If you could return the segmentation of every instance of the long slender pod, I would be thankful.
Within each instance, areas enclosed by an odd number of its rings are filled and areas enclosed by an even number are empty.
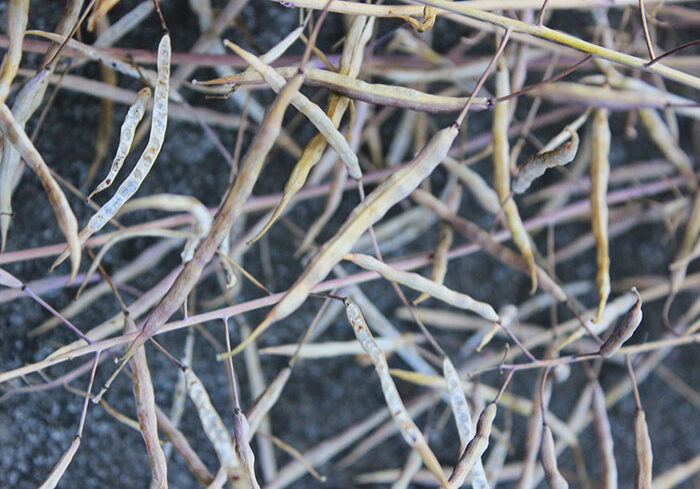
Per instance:
[[[448,483],[441,466],[428,444],[422,433],[415,424],[401,399],[390,373],[385,354],[379,347],[369,329],[359,308],[352,300],[345,298],[344,302],[348,319],[358,340],[370,358],[379,377],[385,401],[405,441],[420,454],[426,467],[437,477],[439,482],[444,486]]]
[[[609,157],[611,136],[608,121],[608,109],[600,108],[594,111],[592,149],[590,167],[591,189],[590,196],[593,232],[596,243],[596,262],[597,266],[596,283],[599,301],[595,322],[600,321],[602,314],[610,292],[610,276],[609,272],[610,264],[608,244],[608,208],[606,199],[609,176]]]
[[[494,109],[493,124],[493,164],[495,188],[502,206],[513,240],[527,263],[532,284],[531,292],[537,290],[537,270],[530,237],[524,227],[516,204],[511,195],[509,146],[508,139],[509,113],[509,105],[505,103],[498,103]],[[509,75],[505,63],[500,59],[496,75],[496,96],[508,95],[509,91]]]
[[[320,160],[327,145],[325,134],[319,133],[311,139],[305,148],[300,158],[295,165],[285,186],[282,198],[265,225],[248,244],[255,242],[266,232],[282,213],[296,193],[303,187],[311,170]],[[358,16],[354,20],[346,37],[340,67],[340,73],[355,78],[359,73],[363,58],[364,51],[373,31],[374,18],[368,19],[364,16]],[[350,101],[348,97],[330,93],[326,111],[327,116],[334,128],[338,127]],[[351,166],[346,166],[352,177],[357,178],[357,173],[353,174]],[[348,146],[354,156],[355,152]]]
[[[460,442],[459,447],[459,454],[463,453],[469,442],[475,436],[474,426],[470,410],[459,375],[449,358],[446,355],[443,360],[443,376],[447,383],[451,407],[457,428]],[[468,475],[471,477],[471,481],[473,489],[488,489],[489,485],[481,458],[477,459]]]
[[[158,48],[157,61],[158,75],[154,93],[154,101],[150,133],[147,145],[138,161],[130,174],[120,186],[115,195],[94,214],[80,233],[80,244],[84,244],[88,238],[103,228],[117,213],[120,209],[136,192],[150,171],[161,150],[166,133],[168,114],[168,101],[171,53],[171,42],[170,37],[167,33],[162,36]],[[52,270],[66,258],[67,253],[63,252],[52,265]]]
[[[0,122],[4,128],[5,136],[40,179],[68,245],[68,252],[71,258],[71,272],[69,282],[77,275],[81,258],[81,253],[77,220],[72,211],[65,195],[52,175],[49,168],[6,104],[1,104],[0,109]]]
[[[28,18],[30,0],[10,0],[7,12],[7,34],[9,38],[9,46],[0,68],[0,103],[4,103],[9,93],[10,87],[17,73],[22,57],[22,44]]]
[[[356,179],[360,179],[362,175],[357,156],[352,150],[345,139],[322,109],[313,103],[301,93],[297,93],[292,99],[292,104],[300,111],[305,114],[338,154],[347,167],[350,176]],[[263,62],[256,56],[244,50],[227,39],[224,44],[240,56],[262,75],[274,91],[280,92],[286,80],[271,67]]]
[[[89,195],[87,199],[90,199],[96,194],[107,188],[112,184],[119,172],[131,148],[133,142],[135,131],[145,112],[146,106],[151,96],[151,90],[148,86],[138,92],[136,99],[129,109],[120,130],[119,145],[108,174]]]
[[[311,291],[352,248],[355,243],[366,230],[384,216],[391,207],[409,195],[435,168],[445,157],[458,133],[458,129],[454,124],[437,132],[412,161],[381,184],[357,206],[332,238],[324,244],[312,258],[302,274],[277,304],[273,308],[248,338],[241,343],[233,350],[234,354],[239,353],[250,341],[255,339],[273,323],[293,313],[306,299]]]

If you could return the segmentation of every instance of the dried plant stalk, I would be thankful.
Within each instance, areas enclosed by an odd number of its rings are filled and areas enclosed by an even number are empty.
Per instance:
[[[498,103],[494,110],[492,130],[493,134],[493,167],[495,188],[504,212],[506,220],[514,242],[527,262],[532,284],[531,293],[537,289],[537,268],[535,261],[530,238],[524,227],[515,202],[512,198],[510,180],[510,164],[508,134],[510,112],[508,103]],[[502,59],[498,65],[496,76],[496,96],[503,96],[510,92],[509,83],[509,73]]]
[[[608,121],[608,110],[601,108],[594,111],[592,131],[592,148],[590,168],[591,188],[590,196],[591,206],[591,219],[593,232],[596,243],[596,262],[597,266],[596,283],[599,300],[595,321],[596,323],[600,321],[610,292],[610,276],[609,272],[610,262],[608,244],[608,208],[606,198],[610,170],[609,165],[609,157],[611,136]]]
[[[414,423],[401,398],[391,376],[384,352],[379,348],[366,323],[358,306],[352,300],[345,298],[344,302],[348,319],[358,340],[371,359],[381,383],[382,391],[387,405],[406,443],[419,453],[425,465],[435,476],[443,486],[447,486],[448,482],[437,459],[429,446],[422,433]]]
[[[437,298],[457,307],[470,310],[491,321],[499,321],[498,315],[492,306],[486,303],[478,301],[463,293],[457,292],[414,273],[400,271],[368,255],[356,253],[344,255],[346,259],[367,270],[375,271],[388,280],[396,282],[419,291],[428,293],[432,296]]]
[[[66,238],[71,259],[71,272],[69,281],[73,280],[77,274],[81,258],[80,241],[78,235],[78,224],[65,195],[52,175],[49,168],[6,104],[1,104],[0,109],[0,121],[3,126],[6,138],[16,149],[21,156],[38,176],[45,191],[63,233]]]
[[[119,145],[108,174],[89,195],[87,199],[90,199],[96,194],[107,188],[112,184],[121,168],[131,148],[136,128],[144,115],[148,102],[151,96],[151,90],[148,86],[138,92],[136,99],[129,109],[120,130]]]
[[[519,194],[523,193],[531,186],[532,182],[543,175],[547,169],[565,165],[573,161],[578,149],[579,139],[577,132],[568,126],[566,128],[570,135],[570,139],[557,148],[552,150],[536,154],[527,159],[517,170],[517,174],[512,183],[512,189],[514,193]]]

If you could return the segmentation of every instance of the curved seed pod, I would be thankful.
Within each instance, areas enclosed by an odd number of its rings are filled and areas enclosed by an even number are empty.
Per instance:
[[[0,103],[4,103],[9,93],[10,87],[17,73],[22,57],[22,43],[28,19],[29,0],[10,0],[7,12],[7,34],[9,38],[9,46],[0,69]]]
[[[358,306],[352,300],[345,298],[344,302],[348,319],[358,340],[370,358],[380,379],[382,391],[388,408],[406,443],[418,452],[427,468],[435,475],[444,487],[448,484],[439,462],[430,448],[422,433],[415,424],[401,399],[390,373],[384,352],[379,347],[371,333]]]
[[[569,485],[558,469],[556,452],[551,428],[544,423],[541,448],[541,459],[546,481],[550,489],[568,489]]]
[[[240,467],[240,465],[230,436],[221,418],[215,409],[207,392],[202,382],[190,367],[184,369],[187,391],[190,398],[195,405],[204,431],[215,450],[220,464],[226,468],[229,475]]]
[[[599,302],[595,322],[599,322],[610,292],[609,258],[608,241],[608,208],[606,198],[610,169],[609,164],[609,157],[611,136],[608,121],[608,109],[600,108],[595,110],[593,119],[592,142],[592,150],[590,166],[591,190],[590,195],[592,218],[592,228],[596,244],[596,261],[597,265],[596,280]]]
[[[245,480],[252,489],[261,489],[256,478],[254,469],[255,457],[250,445],[249,439],[251,438],[249,425],[245,416],[241,410],[237,409],[234,414],[233,430],[234,434],[234,447],[244,473]]]
[[[144,115],[146,107],[151,96],[151,88],[145,87],[138,92],[136,99],[129,109],[120,130],[119,145],[108,174],[102,182],[92,191],[88,197],[88,201],[96,194],[107,188],[112,184],[121,168],[131,148],[136,128]]]
[[[475,463],[479,460],[488,447],[493,422],[497,412],[497,405],[492,402],[487,405],[481,413],[477,423],[475,436],[469,442],[454,468],[447,485],[447,489],[455,489],[461,487]]]
[[[292,104],[300,111],[306,115],[327,141],[336,151],[347,167],[350,176],[356,179],[360,179],[362,174],[357,156],[352,150],[340,132],[333,126],[332,122],[322,110],[301,93],[297,93],[292,99]],[[259,58],[225,39],[224,44],[241,57],[263,76],[267,82],[275,92],[279,92],[285,84],[284,78],[277,73],[275,69],[261,62]]]
[[[547,169],[565,165],[571,162],[575,157],[578,149],[579,139],[577,132],[568,126],[565,129],[569,132],[571,138],[555,149],[534,155],[529,158],[518,168],[517,173],[512,183],[512,189],[514,193],[519,194],[523,193],[531,186],[532,182],[543,175]]]
[[[635,420],[635,451],[636,457],[635,480],[635,489],[652,489],[652,467],[653,455],[650,437],[644,411],[642,410],[637,410]]]
[[[458,128],[452,125],[437,132],[412,161],[381,184],[357,206],[334,236],[319,249],[301,275],[284,296],[273,308],[248,338],[242,342],[232,351],[235,355],[244,349],[249,342],[255,339],[274,322],[288,316],[298,308],[306,299],[314,286],[322,280],[353,246],[362,234],[372,225],[382,218],[390,208],[410,194],[434,169],[445,157],[458,133]]]
[[[592,401],[593,421],[601,460],[602,474],[601,489],[617,489],[618,485],[617,480],[617,469],[614,454],[614,445],[611,428],[605,404],[605,395],[600,385],[596,383],[594,388]]]
[[[172,212],[179,211],[185,211],[190,213],[195,218],[196,222],[193,231],[190,235],[181,254],[183,263],[190,261],[199,242],[208,235],[212,225],[212,217],[205,205],[195,197],[172,194],[157,194],[132,200],[124,205],[120,210],[119,215],[137,210],[146,209],[160,209]]]
[[[498,103],[494,110],[492,130],[493,134],[493,163],[495,188],[502,206],[506,220],[514,242],[527,263],[532,285],[531,292],[536,291],[538,282],[536,265],[530,238],[523,224],[516,204],[511,195],[510,174],[510,164],[508,135],[509,117],[509,105],[505,103]],[[499,60],[496,76],[496,96],[504,96],[510,92],[508,71],[503,60]]]
[[[68,250],[66,254],[70,254],[71,260],[71,271],[69,282],[73,280],[77,274],[81,258],[81,253],[77,220],[63,192],[52,175],[49,168],[6,104],[1,104],[0,109],[0,122],[4,129],[6,139],[13,145],[17,151],[38,176],[49,200],[68,245]]]
[[[153,110],[149,140],[145,149],[129,176],[120,186],[115,195],[92,216],[87,225],[80,233],[80,240],[81,246],[91,236],[103,228],[117,213],[127,200],[134,195],[150,171],[158,156],[164,140],[167,125],[168,113],[168,100],[171,53],[171,45],[170,36],[166,33],[161,39],[158,47],[157,64],[158,77],[155,88]],[[55,268],[68,256],[65,251],[56,260],[51,268]]]
[[[635,286],[631,291],[636,295],[637,300],[629,311],[625,314],[616,330],[611,335],[601,346],[599,353],[605,358],[611,358],[620,348],[634,333],[641,322],[643,317],[642,308],[642,300]]]
[[[285,186],[282,198],[265,225],[252,240],[247,243],[249,245],[256,241],[266,232],[282,213],[293,197],[304,185],[312,168],[319,162],[327,145],[327,138],[322,132],[313,137],[305,148],[299,160],[295,165]],[[373,32],[374,18],[369,19],[365,16],[356,16],[347,35],[340,64],[340,73],[354,78],[358,75],[363,58],[364,50]],[[331,93],[328,102],[325,114],[336,132],[342,118],[349,104],[350,98]],[[357,179],[361,177],[359,166],[346,165],[349,173],[353,178]],[[349,150],[356,159],[355,153],[348,144]]]
[[[465,450],[468,443],[474,436],[474,432],[473,423],[470,411],[459,376],[454,366],[447,356],[443,360],[443,375],[447,384],[450,399],[450,403],[457,427],[460,442],[459,453],[461,453]],[[479,459],[475,463],[470,472],[473,489],[483,489],[489,487],[482,461]]]
[[[435,297],[457,307],[470,310],[490,321],[499,321],[499,316],[491,305],[475,300],[467,295],[438,284],[416,273],[400,271],[368,255],[356,253],[346,254],[344,258],[367,270],[375,271],[388,280],[393,281],[422,292],[426,292]]]
[[[81,436],[76,436],[71,444],[61,457],[54,467],[46,480],[39,487],[39,489],[54,489],[58,484],[61,478],[69,466],[79,447],[81,440]]]

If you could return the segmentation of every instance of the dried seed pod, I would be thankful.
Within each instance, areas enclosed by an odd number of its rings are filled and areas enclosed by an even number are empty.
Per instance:
[[[303,187],[311,170],[320,160],[327,146],[325,134],[319,133],[306,146],[300,158],[295,165],[285,186],[282,198],[267,222],[254,238],[247,243],[249,245],[256,241],[266,232],[282,213],[296,193]],[[340,73],[354,77],[358,75],[363,58],[364,50],[373,32],[374,18],[368,19],[364,16],[356,16],[346,37],[340,65]],[[342,118],[349,104],[350,98],[331,93],[328,102],[326,110],[324,114],[336,132]],[[353,178],[358,178],[357,173],[353,174],[351,167],[347,165],[347,170]],[[354,152],[348,144],[348,148],[354,156]]]
[[[24,155],[20,156],[19,150],[10,143],[6,133],[2,150],[2,160],[0,164],[0,235],[1,239],[0,250],[4,251],[12,213],[11,201],[13,192],[22,170],[22,159],[26,159]],[[52,70],[49,66],[38,72],[26,81],[16,96],[12,106],[12,115],[16,124],[17,133],[24,130],[26,122],[39,106],[48,85],[49,76]]]
[[[552,432],[550,426],[544,423],[541,448],[541,459],[546,481],[550,489],[568,489],[569,485],[558,469],[557,460]]]
[[[449,489],[455,489],[461,487],[475,463],[479,460],[488,447],[493,422],[497,412],[497,404],[491,402],[483,410],[477,422],[476,431],[475,435],[469,442],[454,468],[446,487]]]
[[[255,339],[274,322],[287,316],[296,310],[306,299],[314,286],[321,281],[352,247],[362,234],[372,225],[384,216],[390,208],[410,194],[434,169],[446,155],[458,133],[457,127],[452,125],[436,133],[412,161],[381,184],[356,207],[341,227],[331,239],[325,243],[313,257],[301,275],[288,291],[250,335],[233,350],[234,355],[243,350],[249,342]]]
[[[88,19],[87,27],[88,31],[92,32],[96,25],[99,20],[106,16],[109,12],[120,0],[98,0],[94,7],[93,11],[90,15]]]
[[[439,462],[430,448],[422,433],[415,424],[401,399],[390,373],[384,352],[379,347],[370,331],[358,306],[352,300],[345,298],[344,302],[348,319],[358,340],[370,358],[380,379],[382,391],[389,410],[403,437],[407,444],[419,452],[425,465],[438,479],[443,486],[449,485],[445,477]]]
[[[211,402],[211,400],[203,384],[197,375],[189,367],[184,369],[185,378],[188,395],[195,405],[203,428],[206,435],[212,444],[216,452],[220,464],[226,468],[229,475],[240,467],[239,463],[232,440],[221,418]]]
[[[595,322],[599,322],[610,292],[610,279],[609,270],[610,264],[608,242],[608,208],[606,198],[610,170],[609,165],[609,157],[611,136],[608,121],[608,109],[600,108],[594,111],[592,131],[592,150],[590,166],[591,189],[590,196],[593,234],[596,242],[596,262],[597,266],[596,283],[599,301]]]
[[[26,162],[38,176],[56,216],[59,225],[66,239],[68,246],[66,255],[70,254],[71,260],[71,271],[69,282],[73,280],[77,274],[81,258],[81,253],[77,220],[69,204],[65,195],[52,175],[49,168],[21,126],[17,121],[8,107],[4,103],[0,107],[0,124],[4,127],[5,139],[11,143]]]
[[[144,115],[146,107],[151,96],[151,90],[148,86],[138,92],[136,99],[129,109],[120,130],[119,145],[108,174],[105,178],[91,193],[88,197],[88,201],[96,194],[107,188],[112,184],[121,168],[131,148],[136,128]]]
[[[194,229],[190,235],[181,254],[183,263],[190,261],[199,242],[207,236],[212,226],[212,217],[208,209],[201,201],[194,197],[190,196],[171,194],[156,194],[151,196],[131,200],[121,208],[119,215],[129,212],[145,209],[160,209],[172,212],[183,211],[189,212],[195,219]]]
[[[340,132],[334,127],[332,122],[319,106],[313,103],[301,93],[296,93],[291,102],[296,108],[306,115],[327,141],[336,151],[341,159],[346,165],[350,176],[356,179],[360,179],[362,174],[357,156]],[[279,92],[285,84],[284,78],[275,71],[275,69],[264,63],[257,57],[225,39],[224,44],[240,56],[264,77],[266,81],[275,92]]]
[[[23,285],[23,283],[13,275],[3,269],[0,268],[0,285],[7,286],[5,287],[20,289]]]
[[[596,383],[594,388],[592,401],[593,421],[601,460],[602,474],[601,487],[604,489],[617,489],[618,485],[617,478],[617,468],[614,453],[614,445],[611,428],[605,404],[605,395],[600,385]]]
[[[498,103],[494,110],[492,130],[493,134],[493,167],[495,188],[502,206],[506,220],[514,242],[527,263],[532,284],[531,293],[537,289],[537,268],[530,238],[523,224],[516,204],[511,195],[510,174],[510,164],[508,135],[509,119],[509,105],[505,103]],[[496,96],[505,96],[510,92],[508,71],[502,59],[500,59],[496,76]]]
[[[61,478],[69,466],[79,447],[81,440],[81,436],[76,436],[70,446],[63,454],[47,478],[39,487],[39,489],[54,489],[58,484]]]
[[[495,215],[500,212],[500,202],[497,194],[486,182],[479,174],[467,166],[459,163],[450,157],[446,157],[442,163],[443,166],[453,173],[471,190],[471,194],[477,201],[482,208]]]
[[[245,479],[251,488],[256,489],[261,489],[256,478],[254,466],[255,462],[255,457],[250,445],[251,434],[249,425],[244,413],[238,409],[234,414],[233,430],[234,434],[234,448],[239,459],[243,470]]]
[[[115,195],[92,216],[87,225],[80,233],[80,244],[84,244],[90,236],[102,229],[117,213],[120,209],[136,192],[150,171],[158,156],[164,140],[168,117],[168,100],[171,54],[171,45],[170,36],[166,33],[161,39],[158,48],[157,61],[158,75],[155,87],[153,109],[149,141],[141,156],[130,174],[120,186]],[[67,253],[63,252],[56,260],[51,268],[55,268],[66,258]]]
[[[636,457],[635,480],[635,489],[652,489],[652,467],[653,455],[650,437],[644,411],[639,409],[636,411],[634,434],[635,432],[635,451]]]
[[[10,0],[7,9],[7,33],[9,40],[9,46],[0,68],[0,103],[4,103],[9,93],[10,87],[17,73],[22,57],[22,48],[23,40],[28,18],[30,0]]]
[[[466,294],[455,291],[443,285],[438,284],[415,273],[400,271],[368,255],[356,253],[345,254],[346,259],[367,270],[375,271],[388,280],[396,282],[419,291],[427,293],[454,306],[473,311],[489,321],[499,321],[499,316],[491,305],[475,300]]]
[[[456,424],[460,441],[459,452],[461,454],[465,450],[468,443],[474,436],[474,428],[469,406],[468,406],[460,378],[454,366],[447,356],[443,360],[443,375],[447,384],[450,399],[450,403]],[[487,488],[488,484],[482,461],[479,459],[475,463],[470,472],[472,483],[474,489]]]
[[[151,466],[152,478],[151,489],[167,489],[168,485],[167,478],[167,463],[158,436],[158,426],[155,408],[155,395],[147,360],[145,347],[140,347],[129,361],[133,372],[133,391],[140,431],[145,443]],[[137,328],[131,317],[126,316],[124,332],[129,333],[137,332]]]
[[[619,326],[613,332],[609,338],[601,345],[599,353],[605,358],[609,358],[613,356],[628,339],[632,336],[639,325],[643,317],[642,308],[642,300],[635,286],[631,291],[636,295],[637,299],[633,306],[625,315],[622,319]]]
[[[512,183],[512,189],[514,193],[519,194],[523,193],[531,186],[532,182],[543,175],[547,169],[565,165],[573,161],[578,149],[579,139],[577,132],[568,126],[565,128],[570,134],[571,138],[555,149],[534,155],[529,158],[518,168],[517,173]]]

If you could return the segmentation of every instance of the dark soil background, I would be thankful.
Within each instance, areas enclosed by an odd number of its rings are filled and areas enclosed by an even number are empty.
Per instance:
[[[273,433],[303,452],[379,409],[384,404],[374,373],[348,356],[339,359],[299,361],[281,400],[271,413]],[[37,488],[74,437],[83,400],[61,388],[45,392],[13,395],[0,404],[0,488]],[[99,407],[90,406],[82,445],[59,487],[93,488],[148,487],[151,472],[140,434],[117,422]],[[224,192],[230,168],[196,124],[170,121],[162,153],[138,195],[166,192],[193,195],[209,206],[216,206]],[[50,167],[78,187],[83,183],[93,158],[100,108],[100,99],[63,90],[59,91],[35,142]],[[700,410],[652,373],[639,387],[651,429],[656,474],[700,453]],[[28,298],[0,304],[0,371],[43,359],[55,346],[75,339],[68,330],[57,328],[38,339],[27,339],[26,332],[47,318],[47,313]],[[613,281],[634,275],[666,275],[675,244],[661,223],[642,225],[611,241]],[[451,262],[447,283],[494,304],[517,303],[528,298],[528,280],[479,255]],[[15,214],[9,236],[8,251],[58,243],[62,238],[37,178],[27,171],[13,199]],[[285,290],[301,272],[301,264],[291,256],[297,243],[284,224],[277,223],[268,233],[274,275],[265,274],[258,246],[246,255],[245,267],[276,291]],[[409,450],[396,436],[367,455],[347,472],[327,463],[318,470],[329,477],[324,485],[307,476],[292,485],[297,488],[355,488],[353,477],[362,471],[402,467]],[[266,50],[296,25],[298,13],[266,0],[251,0],[239,16],[261,49]],[[622,488],[633,487],[633,401],[630,395],[610,411]],[[215,362],[213,348],[198,334],[194,362],[225,422],[232,421],[226,374],[221,363]],[[185,0],[163,1],[163,12],[172,33],[174,51],[187,51],[199,34],[196,19]],[[320,305],[312,299],[293,316],[272,328],[260,344],[267,345],[296,341]],[[149,359],[158,404],[168,410],[178,369],[161,354],[149,348]],[[697,345],[677,349],[662,363],[696,390],[700,387],[700,368]],[[639,140],[631,143],[619,136],[625,114],[614,114],[614,166],[659,155]],[[272,154],[255,194],[280,192],[294,161],[279,149]],[[213,473],[217,467],[215,453],[203,433],[190,401],[180,427]],[[580,369],[575,369],[570,380],[555,387],[551,405],[555,413],[565,417],[586,380]],[[53,30],[64,2],[36,0],[31,5],[29,28]],[[161,32],[155,15],[120,42],[119,46],[155,50]],[[595,255],[591,250],[557,269],[562,281],[593,280]],[[104,262],[109,272],[118,269],[154,242],[140,238],[114,247]],[[74,320],[85,331],[120,309],[112,296],[107,295]],[[363,285],[363,290],[390,319],[399,302],[387,282]],[[439,19],[433,30],[435,49],[441,53],[471,31]],[[106,397],[111,406],[131,416],[135,415],[129,379],[123,375]],[[179,251],[173,251],[156,267],[130,284],[138,290],[147,290],[179,262]],[[457,441],[452,425],[430,440],[440,460],[453,463]],[[168,478],[172,489],[199,487],[176,453],[170,462]],[[319,214],[324,205],[321,199],[297,205],[286,217],[303,228]],[[50,260],[36,260],[6,267],[24,281],[45,277]],[[327,52],[344,34],[340,16],[329,14],[318,44]],[[190,103],[236,114],[240,110],[229,100],[206,100],[202,95],[182,89]],[[660,304],[645,305],[644,332],[653,340],[661,335]],[[580,436],[590,476],[599,479],[592,428]],[[455,355],[467,336],[437,330],[437,340],[451,351],[456,364],[465,360]],[[549,25],[569,30],[592,23],[589,16],[574,17],[556,12]],[[350,340],[353,333],[341,315],[322,339]],[[326,239],[358,201],[350,191],[333,223],[320,238]],[[565,243],[588,228],[586,221],[557,230],[557,246]],[[109,163],[127,107],[116,105],[113,140],[100,176]],[[181,331],[161,337],[164,347],[181,353],[186,332]],[[622,369],[606,364],[600,379],[606,388],[626,374]],[[512,384],[515,392],[530,398],[535,377],[523,375]],[[44,298],[58,309],[71,302],[73,290],[46,294]],[[435,227],[405,252],[430,250],[435,244]],[[266,379],[271,380],[285,362],[278,358],[262,357]],[[521,456],[524,422],[519,418],[512,439],[514,460]],[[252,403],[241,358],[236,360],[245,409]],[[196,291],[199,300],[220,294],[216,281],[208,279]],[[470,118],[469,134],[481,133],[491,123],[488,114]],[[488,228],[491,218],[480,218],[467,195],[461,211]],[[73,196],[68,197],[82,226],[92,213]],[[76,74],[99,79],[99,67],[94,62],[77,69]],[[224,145],[232,151],[236,132],[216,130]],[[116,18],[137,4],[134,0],[122,0],[110,18]],[[424,391],[400,381],[399,386],[406,400]],[[238,301],[259,297],[261,293],[246,283]],[[306,123],[295,136],[302,147],[313,132]],[[233,27],[224,35],[246,45],[241,29]],[[216,338],[223,339],[220,322],[204,325]],[[432,180],[434,191],[444,184],[444,172],[437,170]],[[264,310],[245,315],[247,322],[254,326],[263,316]],[[138,89],[138,82],[119,76],[118,85]],[[684,294],[673,307],[676,314],[690,303]],[[39,57],[26,55],[22,66],[36,67]],[[382,32],[400,26],[398,21],[381,21]],[[108,363],[98,370],[98,385],[111,369]],[[568,451],[563,460],[564,468],[573,470],[573,459]],[[68,365],[50,370],[51,378],[66,372]],[[6,8],[0,4],[0,25],[4,31]],[[393,321],[402,330],[414,331],[414,325]],[[198,70],[199,79],[213,76],[213,70]],[[587,304],[595,304],[594,292],[580,299]],[[289,461],[288,455],[276,452],[280,466]],[[490,178],[487,161],[476,168]],[[687,489],[698,486],[697,479],[678,486]],[[683,139],[689,142],[690,127],[683,125]],[[392,366],[405,367],[399,359],[391,358]],[[29,132],[36,127],[36,115],[28,125]],[[547,312],[536,319],[548,325]],[[85,377],[73,384],[84,390]],[[543,232],[536,243],[545,250]],[[138,220],[158,215],[139,213]],[[260,92],[265,103],[271,99],[268,93]],[[136,222],[136,218],[124,217],[123,223]],[[486,377],[495,386],[498,377]],[[124,294],[128,303],[136,297]],[[422,427],[425,415],[417,420]]]

